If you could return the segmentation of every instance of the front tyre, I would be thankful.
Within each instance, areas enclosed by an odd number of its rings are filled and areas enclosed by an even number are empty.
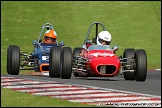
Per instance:
[[[62,66],[61,74],[61,78],[64,79],[70,79],[71,78],[72,70],[72,49],[69,47],[64,47],[62,48],[61,57],[61,68]]]
[[[11,58],[11,50],[12,46],[15,46],[13,45],[9,45],[9,47],[7,49],[7,73],[10,74],[11,74],[10,68],[11,60],[10,62]]]
[[[19,46],[13,45],[10,47],[9,46],[8,53],[11,53],[7,55],[8,57],[8,61],[7,59],[8,65],[8,73],[10,73],[12,75],[18,75],[19,74],[20,66],[20,50]]]
[[[147,56],[145,50],[139,49],[140,50],[136,50],[135,55],[136,64],[135,75],[135,80],[138,81],[145,81],[146,80],[147,72]]]
[[[131,48],[127,49],[125,49],[123,54],[123,58],[134,57],[135,51],[135,49]],[[124,75],[124,79],[127,80],[135,80],[135,77],[134,72],[125,72],[123,73]],[[132,59],[127,59],[123,61],[125,62],[132,62],[130,60]],[[129,67],[124,67],[124,70],[128,70],[132,68]],[[130,65],[129,63],[127,64]]]
[[[51,77],[60,78],[60,73],[61,67],[60,66],[60,62],[61,58],[60,60],[61,52],[61,47],[59,46],[53,46],[50,50],[49,65],[49,76]]]

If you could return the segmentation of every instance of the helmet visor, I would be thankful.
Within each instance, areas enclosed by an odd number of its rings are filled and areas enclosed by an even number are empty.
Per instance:
[[[48,42],[55,42],[56,40],[56,38],[45,37],[45,40]]]
[[[108,45],[111,43],[109,41],[105,41],[105,40],[99,38],[99,40],[98,40],[101,44],[106,43],[104,44]]]

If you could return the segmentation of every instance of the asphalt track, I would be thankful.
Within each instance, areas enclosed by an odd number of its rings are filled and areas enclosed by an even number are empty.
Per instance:
[[[85,78],[75,77],[72,75],[71,79],[51,78],[49,76],[35,75],[28,74],[22,75],[23,74],[18,75],[14,75],[2,74],[1,77],[1,86],[15,90],[21,91],[24,92],[28,92],[29,94],[44,95],[50,96],[53,97],[64,98],[70,101],[74,102],[78,102],[92,104],[100,104],[105,101],[105,102],[109,101],[116,102],[132,102],[134,101],[139,103],[140,102],[146,102],[143,104],[145,104],[149,105],[159,103],[157,104],[161,106],[161,71],[154,71],[150,72],[150,70],[147,74],[147,78],[145,82],[129,81],[124,80],[123,76],[122,75],[113,77],[91,77]],[[23,82],[26,80],[28,82]],[[33,86],[34,83],[38,83],[34,85]],[[66,92],[62,92],[62,90],[64,91]],[[67,97],[67,93],[69,93],[68,95]],[[154,102],[156,103],[151,103]]]
[[[82,77],[76,77],[72,75],[71,79],[52,78],[48,77],[50,76],[45,76],[35,75],[35,76],[27,74],[28,75],[15,75],[1,74],[1,76],[10,76],[18,78],[28,78],[40,80],[53,81],[61,82],[65,83],[81,85],[91,86],[104,88],[120,90],[125,91],[134,92],[139,93],[152,95],[161,96],[161,71],[148,71],[147,74],[147,80],[146,78],[145,82],[129,81],[124,80],[123,76],[121,75],[113,77],[90,77],[86,78]]]

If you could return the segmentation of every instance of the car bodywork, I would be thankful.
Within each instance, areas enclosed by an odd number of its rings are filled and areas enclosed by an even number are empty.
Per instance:
[[[82,47],[78,47],[74,48],[73,53],[73,63],[72,68],[74,76],[79,77],[113,77],[119,75],[123,75],[125,80],[145,81],[146,80],[147,72],[147,57],[146,53],[144,49],[139,49],[135,50],[134,48],[126,48],[123,53],[124,54],[119,56],[115,54],[118,49],[118,47],[119,46],[115,45],[112,47],[109,45],[96,45],[97,42],[96,41],[98,33],[98,25],[99,25],[103,28],[104,32],[106,29],[102,23],[98,22],[95,22],[90,25],[85,39],[82,45]],[[96,35],[90,42],[89,36],[91,29],[93,25],[96,25]],[[82,55],[80,55],[80,53],[83,49],[84,50],[84,54]]]
[[[49,72],[49,56],[50,50],[52,46],[57,46],[61,47],[64,46],[64,42],[62,41],[59,43],[58,43],[57,39],[55,44],[46,44],[42,42],[43,37],[43,33],[47,30],[51,30],[50,29],[54,30],[54,29],[53,25],[49,23],[45,23],[42,27],[40,34],[37,41],[35,40],[32,41],[32,43],[34,46],[34,50],[31,52],[27,52],[21,51],[20,53],[20,47],[16,45],[9,45],[8,49],[7,50],[7,73],[13,75],[18,75],[20,70],[34,70],[36,72]]]
[[[78,76],[90,76],[90,77],[94,76],[101,77],[101,76],[106,77],[114,76],[119,73],[120,67],[120,61],[119,57],[115,55],[113,51],[109,45],[90,45],[85,51],[83,56],[75,56],[74,59],[74,67],[76,67],[77,67],[75,71],[75,68],[72,70],[74,70],[74,74],[77,74],[78,72]]]

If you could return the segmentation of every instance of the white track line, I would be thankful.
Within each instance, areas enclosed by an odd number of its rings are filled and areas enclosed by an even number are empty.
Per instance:
[[[91,104],[100,105],[106,105],[106,102],[111,102],[116,101],[113,103],[117,103],[121,105],[114,105],[117,106],[121,106],[125,104],[126,103],[130,103],[126,106],[131,106],[131,104],[136,103],[146,103],[151,105],[151,103],[155,103],[159,106],[161,106],[161,96],[157,96],[145,94],[138,93],[125,91],[110,89],[96,87],[92,86],[80,85],[75,84],[61,83],[50,81],[45,80],[41,81],[32,80],[28,78],[23,79],[11,77],[1,77],[1,86],[5,88],[13,89],[14,90],[23,92],[27,92],[34,95],[48,96],[52,97],[65,99],[72,102],[77,102]],[[123,104],[121,104],[121,103],[125,103]]]

